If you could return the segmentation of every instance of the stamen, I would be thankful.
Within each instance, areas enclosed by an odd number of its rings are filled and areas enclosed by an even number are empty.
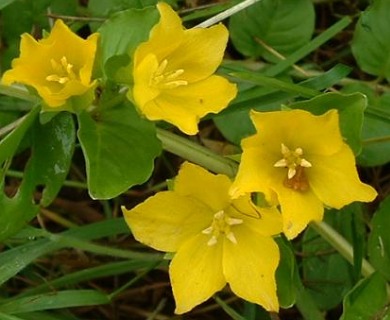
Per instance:
[[[274,165],[274,167],[287,167],[288,165],[287,160],[283,158],[283,159],[278,160]]]
[[[76,78],[76,76],[73,70],[73,65],[69,63],[67,59],[64,55],[60,60],[59,64],[55,59],[50,59],[50,63],[53,70],[53,74],[47,76],[45,80],[52,82],[57,82],[60,84],[64,84],[69,81]]]
[[[216,219],[220,219],[223,218],[224,214],[224,210],[222,210],[218,211],[218,212],[214,214],[214,218]]]
[[[226,234],[227,239],[231,241],[233,244],[237,244],[237,240],[234,235],[233,232],[228,232],[230,233]]]
[[[184,73],[184,70],[183,69],[179,69],[175,71],[170,74],[169,74],[166,76],[167,80],[171,80],[176,78]]]
[[[207,243],[208,246],[212,246],[216,244],[217,242],[217,237],[213,235],[209,240]]]
[[[167,66],[168,62],[167,58],[166,60],[165,58],[160,64],[155,72],[156,75],[162,75],[162,74]]]
[[[173,81],[165,83],[164,86],[165,88],[169,89],[173,89],[177,87],[182,86],[188,85],[188,81],[182,80],[176,80],[178,81]]]
[[[299,156],[303,155],[303,151],[302,148],[296,148],[295,150],[295,154]]]
[[[285,155],[289,153],[290,151],[282,142],[281,147],[281,151],[282,155]]]
[[[211,226],[203,230],[202,231],[203,234],[207,234],[207,235],[212,233],[213,229],[213,227]]]
[[[307,168],[312,167],[312,164],[308,161],[305,159],[301,159],[300,166],[305,167]]]
[[[309,186],[306,175],[303,169],[312,167],[312,164],[307,160],[303,158],[303,149],[300,147],[296,147],[294,151],[291,151],[286,145],[282,143],[281,146],[281,151],[283,158],[274,163],[274,167],[283,168],[287,168],[287,176],[284,182],[285,186],[293,189],[299,191],[304,191],[308,190]]]
[[[46,77],[46,80],[49,81],[57,82],[61,84],[62,84],[66,83],[69,79],[66,77],[59,77],[58,75],[52,74],[54,75],[50,75]]]
[[[228,217],[226,220],[227,224],[231,226],[234,225],[238,225],[243,223],[243,220],[242,219],[232,218]]]
[[[178,69],[171,71],[166,71],[168,64],[168,60],[164,59],[159,65],[154,73],[151,78],[149,85],[151,86],[158,87],[164,89],[173,89],[177,87],[182,86],[188,85],[188,81],[180,79],[177,79],[186,71],[183,69]]]
[[[288,179],[292,179],[295,175],[296,173],[296,169],[294,168],[289,168],[288,171]]]
[[[207,243],[208,246],[212,246],[216,244],[220,235],[224,234],[228,240],[235,244],[237,243],[237,239],[235,238],[234,234],[231,230],[231,226],[242,224],[243,220],[242,219],[232,218],[225,214],[224,210],[221,210],[214,214],[214,218],[212,222],[211,226],[203,230],[202,229],[202,234],[211,235],[211,236]]]

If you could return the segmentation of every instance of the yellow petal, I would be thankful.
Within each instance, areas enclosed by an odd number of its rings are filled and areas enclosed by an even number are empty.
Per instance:
[[[92,67],[99,37],[97,33],[90,35],[86,40],[80,37],[71,30],[62,20],[57,19],[48,37],[39,41],[40,45],[51,45],[52,50],[51,57],[59,61],[63,56],[67,57],[67,60],[73,65],[75,70],[80,70],[83,66],[88,65],[88,69],[92,70]]]
[[[82,53],[84,58],[81,64],[80,69],[80,82],[86,86],[90,85],[95,59],[90,57],[95,57],[97,50],[97,46],[100,35],[97,33],[92,34],[85,40],[84,45],[81,46],[80,50]],[[70,58],[73,59],[73,54]],[[75,53],[77,52],[72,52]]]
[[[127,95],[129,99],[133,98],[140,111],[148,117],[150,116],[145,112],[145,105],[156,98],[160,94],[160,90],[151,86],[150,85],[150,79],[152,79],[154,73],[157,69],[159,65],[157,59],[157,57],[153,54],[148,54],[139,64],[135,65],[134,70],[134,79],[135,81],[132,93],[130,89]]]
[[[292,189],[283,186],[276,190],[280,204],[283,220],[283,231],[288,239],[293,239],[301,232],[302,232],[311,221],[321,221],[323,217],[324,208],[322,203],[314,193],[310,190],[303,192],[298,192]]]
[[[208,28],[198,28],[185,30],[183,39],[179,47],[168,56],[167,55],[169,69],[171,70],[184,69],[183,78],[189,82],[193,82],[205,79],[214,73],[222,61],[228,38],[228,32],[225,26],[221,24]]]
[[[219,174],[220,175],[214,175],[201,167],[188,162],[184,162],[175,181],[174,189],[180,196],[188,196],[197,199],[209,207],[212,212],[216,213],[228,206],[230,199],[228,192],[231,182],[227,176]]]
[[[162,61],[169,54],[177,48],[180,44],[184,35],[184,29],[180,18],[177,14],[168,4],[162,2],[158,2],[157,7],[160,13],[160,21],[151,29],[149,40],[141,44],[136,50],[134,56],[134,64],[136,65],[142,61],[148,54],[152,53],[156,55],[158,61]]]
[[[260,216],[256,218],[247,216],[248,217],[243,218],[245,224],[251,229],[255,232],[263,236],[272,236],[280,234],[283,230],[282,216],[278,210],[274,206],[269,208],[258,208],[259,213],[260,211]]]
[[[213,294],[222,289],[226,283],[222,270],[222,241],[218,241],[214,246],[207,246],[208,237],[202,234],[199,234],[188,241],[181,247],[174,257],[169,267],[169,271],[173,292],[176,304],[176,308],[175,313],[180,314],[184,313],[210,298]]]
[[[290,149],[302,148],[305,156],[307,153],[327,155],[337,152],[341,147],[343,142],[339,127],[338,112],[335,110],[331,110],[321,116],[316,116],[306,111],[297,109],[289,111],[263,112],[251,111],[251,117],[259,136],[259,140],[266,145],[267,150],[272,152],[280,149],[282,143]]]
[[[318,198],[328,206],[338,209],[352,202],[357,201],[369,202],[374,200],[377,195],[375,189],[368,185],[361,182],[358,175],[355,164],[355,158],[352,152],[348,146],[344,144],[340,151],[333,155],[325,157],[317,156],[313,159],[313,167],[306,171],[311,187]]]
[[[57,107],[61,106],[66,103],[69,98],[73,96],[78,96],[82,95],[88,91],[88,89],[96,84],[96,82],[93,82],[87,87],[83,85],[78,81],[69,81],[57,92],[53,90],[53,87],[50,88],[46,86],[38,87],[37,86],[37,90],[39,94],[47,104],[51,107]]]
[[[209,113],[217,113],[227,107],[229,103],[235,96],[237,92],[236,86],[222,77],[216,76],[211,76],[205,80],[168,90],[164,90],[157,98],[145,105],[142,111],[149,120],[164,120],[176,126],[182,131],[187,134],[192,135],[197,133],[198,129],[197,125],[201,117]]]
[[[237,175],[230,190],[230,194],[235,198],[246,193],[253,192],[261,192],[265,194],[268,201],[270,201],[272,197],[272,188],[273,188],[283,182],[286,173],[283,169],[274,167],[274,164],[281,158],[280,147],[276,148],[264,141],[260,140],[260,134],[255,135],[242,140],[242,144],[243,152]]]
[[[21,52],[20,57],[13,60],[12,63],[12,69],[8,70],[3,74],[2,83],[6,85],[10,85],[15,82],[24,83],[26,84],[35,83],[42,86],[45,82],[46,73],[45,68],[42,68],[42,56],[49,56],[49,48],[40,46],[36,40],[29,34],[26,33],[21,35],[20,52]]]
[[[240,225],[234,229],[234,234],[237,240],[237,245],[226,239],[224,240],[223,262],[223,268],[225,277],[233,292],[240,297],[251,302],[259,304],[269,311],[278,311],[279,307],[276,291],[275,272],[279,262],[279,251],[278,247],[272,238],[260,236],[250,229]]]
[[[122,207],[126,222],[129,226],[135,238],[139,241],[158,250],[170,252],[174,252],[178,250],[183,243],[187,240],[208,227],[212,222],[214,213],[210,209],[200,202],[195,199],[188,197],[181,196],[171,191],[160,192],[129,211]]]

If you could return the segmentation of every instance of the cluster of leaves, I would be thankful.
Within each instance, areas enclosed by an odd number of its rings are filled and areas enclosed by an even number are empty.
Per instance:
[[[76,118],[68,113],[61,113],[50,119],[43,118],[30,95],[0,87],[0,136],[1,185],[4,191],[0,193],[0,240],[7,249],[0,253],[0,284],[5,288],[0,295],[0,317],[7,319],[76,319],[66,308],[109,304],[135,282],[151,270],[165,265],[160,254],[119,249],[109,245],[95,244],[92,240],[120,241],[118,236],[129,232],[121,218],[112,218],[56,233],[25,225],[45,208],[50,208],[61,189],[65,194],[70,186],[85,187],[93,199],[114,199],[113,203],[102,201],[108,216],[117,210],[118,201],[127,201],[122,194],[132,187],[146,182],[153,172],[159,174],[154,162],[164,149],[198,163],[200,154],[218,157],[215,153],[185,138],[163,131],[156,131],[155,125],[141,118],[120,92],[117,70],[128,63],[128,52],[147,39],[151,28],[157,21],[156,11],[149,6],[157,1],[112,1],[90,0],[82,6],[75,0],[7,0],[0,3],[2,29],[1,36],[6,46],[1,53],[1,68],[4,72],[18,53],[20,33],[49,28],[47,13],[69,17],[88,16],[88,20],[76,19],[72,27],[81,32],[100,32],[103,44],[100,52],[101,70],[105,83],[100,100],[103,107],[99,114],[81,113]],[[239,94],[227,109],[212,119],[227,144],[238,150],[241,139],[255,132],[249,117],[249,109],[261,111],[278,110],[282,106],[308,110],[317,115],[336,108],[340,115],[341,131],[357,157],[357,163],[363,167],[383,166],[370,172],[378,173],[390,161],[389,122],[390,37],[390,3],[385,0],[375,0],[370,6],[362,0],[359,8],[339,0],[339,6],[353,14],[362,13],[354,19],[346,15],[333,20],[337,15],[331,15],[333,1],[316,4],[309,0],[263,0],[230,17],[228,24],[232,45],[241,58],[224,62],[219,73],[232,75],[239,86]],[[355,204],[338,211],[328,211],[325,221],[352,244],[349,262],[336,252],[334,243],[319,236],[324,231],[310,228],[292,245],[286,241],[279,241],[282,259],[277,272],[278,293],[281,306],[286,309],[295,305],[304,319],[324,319],[324,313],[331,315],[338,306],[343,305],[342,319],[368,319],[389,317],[387,288],[390,274],[389,200],[384,199],[372,219],[363,205]],[[119,259],[71,273],[61,272],[53,275],[35,260],[55,254],[65,248],[75,248],[99,256],[110,256]],[[234,319],[271,319],[260,307],[247,303],[234,309],[217,297],[216,302]],[[80,283],[110,276],[118,276],[134,272],[134,276],[108,293],[92,289],[82,289]],[[182,18],[189,24],[234,6],[239,1],[231,1],[208,8],[194,10]],[[349,34],[344,29],[353,32],[350,44],[345,44],[330,58],[316,58],[329,40],[337,44],[338,38]],[[85,164],[78,158],[82,152],[85,159],[86,182],[68,181],[76,176],[72,166]],[[314,32],[320,16],[316,12],[326,12],[329,16],[326,29]],[[221,159],[222,167],[207,167],[231,175],[229,159]],[[380,201],[386,197],[386,177],[371,181],[378,188],[384,185]],[[157,319],[163,304],[157,304],[148,315]],[[12,185],[17,174],[24,176],[17,188]],[[56,215],[59,225],[70,227],[69,222]],[[178,145],[191,147],[194,153],[184,153]],[[16,281],[19,272],[28,285]],[[23,287],[25,291],[13,293],[17,286]],[[352,65],[336,64],[340,59]],[[293,251],[302,253],[299,260]],[[51,278],[46,283],[40,277]]]

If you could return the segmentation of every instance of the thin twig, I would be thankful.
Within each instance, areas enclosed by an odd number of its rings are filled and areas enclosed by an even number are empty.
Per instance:
[[[242,10],[248,7],[261,0],[246,0],[236,5],[231,8],[224,11],[197,25],[194,27],[199,28],[205,28],[215,24],[225,19]]]

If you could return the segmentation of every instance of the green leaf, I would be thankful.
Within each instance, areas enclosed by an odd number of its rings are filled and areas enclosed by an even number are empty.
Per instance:
[[[32,144],[32,155],[27,164],[25,170],[22,183],[15,196],[11,198],[7,197],[2,191],[0,195],[0,206],[2,209],[0,215],[0,223],[3,227],[0,230],[0,242],[19,230],[29,222],[35,216],[38,211],[38,207],[35,203],[34,198],[35,188],[40,185],[44,186],[41,200],[40,201],[41,205],[46,206],[50,204],[57,194],[66,178],[71,161],[75,140],[75,131],[72,116],[66,113],[58,114],[52,121],[45,125],[41,125],[37,120],[31,129],[30,133]],[[3,157],[2,162],[6,156],[11,157],[15,152],[17,147],[31,125],[36,118],[38,110],[40,109],[36,108],[24,118],[20,125],[0,143],[0,153]]]
[[[337,306],[342,300],[345,294],[349,291],[353,284],[353,267],[326,241],[322,238],[311,228],[305,231],[302,244],[303,256],[303,281],[307,287],[307,290],[313,298],[319,309],[324,310],[328,310]],[[348,206],[339,211],[333,210],[325,214],[325,221],[336,229],[345,237],[350,240],[353,234],[352,225],[352,220],[361,221],[355,215],[361,214],[352,207]]]
[[[380,314],[385,311],[385,307],[387,300],[386,282],[380,274],[374,273],[369,277],[359,282],[344,298],[343,305],[344,312],[340,319],[343,320],[354,320],[358,319],[361,320],[384,319]]]
[[[137,9],[131,9],[119,12],[110,17],[98,30],[101,35],[101,54],[102,66],[106,76],[110,79],[128,83],[132,82],[131,67],[122,69],[117,76],[118,69],[128,65],[135,50],[140,43],[146,41],[149,37],[149,33],[151,29],[157,22],[159,18],[159,13],[155,7],[149,7],[141,10]]]
[[[312,52],[331,39],[349,25],[352,21],[351,17],[345,16],[344,17],[322,32],[308,43],[289,55],[285,60],[281,60],[276,64],[267,69],[266,74],[269,76],[274,76],[282,72]]]
[[[157,0],[88,0],[88,8],[92,16],[97,17],[107,17],[112,14],[121,11],[134,8],[141,9],[144,7],[154,5],[157,3]]]
[[[263,75],[259,73],[255,73],[253,72],[242,72],[232,73],[231,75],[238,78],[260,86],[263,86],[267,88],[271,88],[276,89],[294,94],[305,97],[312,97],[321,93],[317,91],[304,86],[300,86],[299,84],[295,84],[291,82],[280,80],[276,78]]]
[[[380,115],[381,111],[388,113],[390,106],[390,93],[384,93],[380,98],[375,97],[370,101],[370,95],[365,93],[368,97],[370,105],[367,111],[364,119],[362,135],[363,139],[363,149],[358,158],[359,163],[366,166],[376,166],[385,164],[390,161],[390,142],[389,138],[390,134],[389,117],[383,117],[376,115],[378,113]]]
[[[230,20],[229,28],[232,41],[237,50],[246,56],[253,57],[263,57],[270,61],[278,61],[281,59],[276,58],[271,54],[259,43],[259,39],[283,55],[288,55],[308,43],[314,30],[314,7],[312,1],[308,0],[263,0],[232,16]]]
[[[33,133],[33,156],[25,173],[25,177],[30,176],[35,186],[43,185],[44,187],[40,204],[46,206],[50,204],[56,196],[62,185],[68,173],[73,153],[76,138],[74,122],[72,115],[66,112],[63,112],[56,115],[51,121],[44,125],[36,124]]]
[[[0,194],[0,206],[2,209],[0,213],[0,224],[2,227],[0,230],[0,242],[4,241],[4,240],[15,233],[22,228],[34,217],[35,217],[38,211],[38,206],[34,204],[33,194],[32,190],[34,189],[30,181],[26,182],[28,180],[23,180],[22,184],[14,197],[8,198],[2,191]]]
[[[134,185],[143,183],[149,178],[154,167],[154,159],[161,153],[161,143],[156,137],[155,127],[153,123],[140,118],[133,105],[129,102],[125,102],[115,107],[103,110],[93,118],[89,113],[85,112],[78,116],[79,126],[78,136],[85,157],[89,192],[93,199],[112,199]]]
[[[385,78],[390,82],[390,8],[390,2],[387,0],[375,0],[371,6],[366,11],[362,13],[355,28],[354,35],[351,46],[352,46],[352,52],[360,68],[367,73]]]
[[[242,139],[248,136],[255,134],[256,132],[255,128],[249,116],[249,110],[244,110],[238,112],[230,113],[223,115],[217,116],[213,118],[214,122],[217,127],[221,132],[225,138],[236,145],[240,145]]]
[[[109,300],[106,294],[93,290],[67,290],[44,294],[12,300],[8,303],[0,304],[0,311],[9,314],[16,314],[37,311],[66,308],[68,307],[89,306],[109,303]]]
[[[310,100],[294,103],[287,106],[294,109],[303,109],[317,115],[322,114],[331,109],[337,109],[339,113],[340,123],[340,129],[344,138],[355,154],[359,154],[361,150],[361,133],[363,121],[363,117],[367,102],[365,95],[358,93],[348,95],[337,93],[325,93]]]
[[[0,189],[0,224],[3,228],[0,228],[0,241],[2,241],[20,229],[36,214],[38,207],[34,204],[32,191],[34,187],[29,179],[23,181],[17,193],[11,198],[7,197],[4,192]],[[32,111],[22,118],[18,126],[0,142],[0,164],[9,159],[14,155],[20,143],[27,131],[31,126],[36,118],[40,108],[34,108]],[[3,186],[3,171],[0,181],[0,185]]]
[[[4,138],[0,142],[0,165],[6,160],[12,157],[15,153],[18,147],[26,132],[31,126],[36,118],[40,109],[36,106],[35,108],[22,118],[21,118],[19,123],[11,133],[10,133]]]
[[[128,228],[123,219],[111,219],[77,228],[66,231],[58,235],[53,236],[49,234],[49,238],[32,241],[17,247],[5,251],[0,253],[0,285],[7,281],[39,257],[55,250],[69,246],[68,242],[61,241],[61,237],[65,236],[67,241],[69,237],[85,240],[92,240],[114,235],[128,233]]]
[[[17,0],[19,1],[0,0],[1,16],[1,26],[0,35],[2,39],[5,39],[7,44],[1,54],[1,67],[5,70],[11,67],[11,59],[17,57],[19,53],[20,35],[25,32],[31,32],[35,27],[37,31],[41,27],[49,29],[49,25],[46,13],[49,5],[52,0]]]
[[[377,270],[388,280],[390,281],[390,223],[389,215],[390,205],[390,197],[387,197],[381,204],[379,208],[376,212],[371,222],[372,227],[371,232],[369,236],[368,243],[368,252],[370,261],[375,268]]]
[[[88,268],[68,274],[58,278],[50,280],[49,282],[46,280],[40,285],[32,287],[24,291],[18,297],[30,296],[38,293],[51,292],[55,288],[57,289],[62,287],[66,287],[95,279],[124,274],[128,274],[131,272],[146,268],[152,263],[147,260],[133,259],[131,260],[108,263],[96,267]]]
[[[362,152],[357,156],[357,161],[360,165],[367,166],[377,166],[382,165],[390,161],[390,142],[389,138],[390,134],[390,128],[389,124],[390,120],[390,93],[384,93],[383,95],[379,95],[375,89],[363,83],[346,85],[342,90],[343,93],[349,93],[360,92],[366,96],[368,105],[365,111],[365,116],[363,121],[362,136],[363,141]]]
[[[3,0],[0,4],[0,10],[1,10],[7,6],[15,1],[16,0]]]
[[[75,317],[71,315],[67,312],[61,312],[61,310],[58,312],[49,311],[47,312],[36,312],[22,313],[17,315],[21,317],[22,317],[23,320],[77,320]]]
[[[276,238],[280,251],[281,255],[281,259],[278,267],[276,272],[277,290],[279,303],[282,308],[289,308],[295,303],[296,299],[296,289],[299,285],[295,281],[299,276],[297,272],[295,258],[291,246],[287,240],[280,238]]]

